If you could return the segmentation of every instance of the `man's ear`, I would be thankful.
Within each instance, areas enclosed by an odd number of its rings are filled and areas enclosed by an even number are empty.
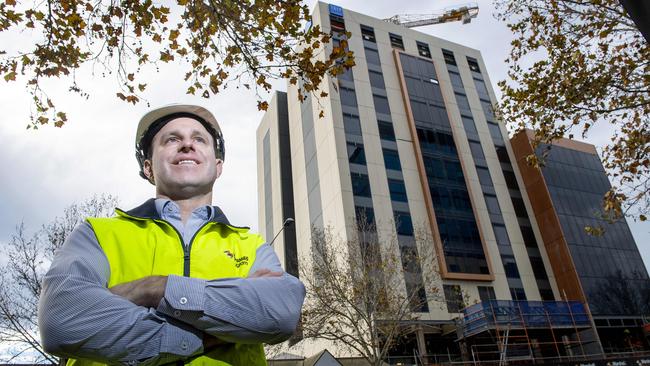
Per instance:
[[[146,159],[143,164],[143,171],[145,175],[150,182],[151,183],[155,185],[154,177],[153,175],[152,164],[150,159]]]
[[[219,178],[220,174],[221,175],[223,167],[223,160],[221,159],[216,159],[216,178]]]

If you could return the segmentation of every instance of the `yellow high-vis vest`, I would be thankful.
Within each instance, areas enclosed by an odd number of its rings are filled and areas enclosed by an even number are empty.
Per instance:
[[[163,220],[135,216],[116,209],[118,216],[111,218],[88,218],[100,245],[107,257],[110,268],[109,288],[148,276],[161,275],[176,275],[209,280],[221,278],[242,278],[247,277],[256,255],[257,250],[264,242],[260,236],[248,232],[248,228],[241,228],[218,222],[210,221],[200,228],[185,249],[180,233],[171,225]],[[198,366],[267,365],[262,344],[233,344],[219,347],[183,362],[187,365]],[[70,359],[66,366],[99,366],[105,364],[81,359]]]

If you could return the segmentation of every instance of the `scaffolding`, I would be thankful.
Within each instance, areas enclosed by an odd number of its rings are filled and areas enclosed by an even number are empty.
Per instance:
[[[474,362],[491,363],[502,365],[509,363],[525,363],[536,360],[549,359],[567,359],[588,358],[589,355],[584,346],[594,341],[582,337],[580,333],[588,329],[594,329],[585,305],[577,301],[523,301],[489,300],[465,308],[459,326],[458,339],[464,343],[468,358]]]

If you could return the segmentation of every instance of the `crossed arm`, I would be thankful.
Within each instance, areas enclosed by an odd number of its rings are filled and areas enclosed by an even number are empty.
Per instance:
[[[39,305],[39,324],[44,350],[59,356],[89,359],[107,363],[146,364],[158,364],[180,360],[202,353],[203,349],[222,342],[253,343],[277,343],[289,337],[295,328],[304,296],[304,287],[297,279],[283,272],[277,258],[270,247],[265,245],[259,249],[249,278],[237,278],[208,281],[193,278],[173,276],[159,276],[149,277],[107,289],[106,285],[110,274],[108,262],[90,226],[85,223],[74,231],[57,255],[43,282],[43,289]]]

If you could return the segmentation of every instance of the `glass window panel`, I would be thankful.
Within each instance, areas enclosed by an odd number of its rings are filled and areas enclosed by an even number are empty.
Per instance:
[[[501,255],[502,261],[504,266],[505,272],[507,278],[513,278],[517,279],[520,278],[520,275],[513,255]]]
[[[492,214],[501,214],[501,212],[499,204],[496,195],[486,194],[484,195],[485,199],[487,208],[489,213]]]
[[[534,256],[530,256],[532,257],[529,257],[534,275],[537,280],[548,280],[548,278],[544,265],[543,261],[541,257]]]
[[[397,234],[405,236],[413,236],[414,233],[413,228],[411,216],[408,212],[402,212],[394,211],[394,217],[396,226]]]
[[[463,83],[460,74],[456,73],[457,72],[450,71],[449,73],[451,81],[453,86],[459,88],[463,89]]]
[[[519,190],[518,184],[514,172],[506,170],[503,170],[504,177],[508,188],[511,189],[515,190]]]
[[[356,135],[361,136],[362,134],[359,117],[355,115],[344,113],[343,115],[344,129],[347,134],[352,135]]]
[[[387,114],[390,114],[390,110],[387,98],[382,96],[374,95],[373,94],[373,99],[375,107],[376,112]]]
[[[480,73],[480,69],[477,60],[469,57],[467,57],[467,59],[468,65],[471,71],[475,72]]]
[[[376,42],[374,31],[375,30],[371,27],[363,25],[360,25],[361,29],[362,36],[364,40],[374,43]]]
[[[458,93],[455,93],[458,106],[460,110],[470,111],[470,106],[467,98],[466,95]]]
[[[427,104],[423,102],[412,100],[411,101],[411,105],[414,119],[417,121],[426,122],[430,122],[431,120],[428,109]]]
[[[481,144],[479,141],[469,140],[469,142],[471,153],[474,159],[479,159],[484,160],[485,158],[482,148]]]
[[[527,300],[524,289],[522,288],[510,288],[511,296],[512,296],[512,300],[519,301],[525,301]]]
[[[340,96],[342,105],[344,105],[356,107],[357,105],[356,95],[354,89],[351,89],[342,87],[338,90],[340,90]]]
[[[378,121],[378,125],[380,137],[381,139],[391,141],[395,141],[395,135],[392,123],[383,121]]]
[[[368,176],[364,174],[356,173],[351,173],[352,189],[354,195],[362,197],[371,197],[371,192],[369,180]]]
[[[453,161],[444,161],[445,168],[446,172],[446,175],[448,179],[457,183],[464,183],[464,177],[461,165],[459,162]]]
[[[510,243],[507,231],[504,225],[500,224],[492,224],[496,240],[498,245],[509,246],[510,246]]]
[[[476,167],[479,180],[481,185],[489,187],[492,187],[493,185],[490,175],[489,171],[487,168],[481,167]]]
[[[475,85],[478,93],[482,100],[483,99],[489,99],[489,95],[487,87],[484,81],[479,79],[474,79]]]
[[[490,102],[489,101],[481,100],[481,105],[485,115],[487,119],[492,121],[496,121],[493,108]]]
[[[456,285],[443,285],[444,292],[447,306],[448,312],[453,313],[457,313],[461,311],[465,306],[460,286]]]
[[[515,197],[511,197],[512,203],[517,217],[527,218],[528,216],[523,199],[521,198]]]
[[[493,140],[494,141],[498,142],[502,142],[503,141],[503,137],[501,133],[501,131],[497,123],[488,122],[488,126],[490,134]]]
[[[446,64],[452,65],[456,66],[456,63],[454,55],[452,51],[442,49],[444,59]]]
[[[366,61],[369,64],[380,65],[380,60],[379,55],[377,50],[370,49],[365,47],[365,51]]]
[[[462,121],[466,132],[471,133],[477,133],[477,131],[473,118],[465,116],[461,116]]]
[[[370,70],[369,73],[369,77],[371,86],[376,88],[383,89],[385,88],[384,79],[382,73]]]
[[[536,248],[538,247],[534,234],[532,227],[526,226],[520,226],[520,228],[524,242],[527,247]]]
[[[407,195],[405,185],[403,181],[390,179],[389,178],[388,182],[391,199],[393,201],[404,202],[408,202]]]
[[[366,229],[371,227],[375,225],[374,216],[374,210],[369,207],[355,206],[355,212],[357,223],[360,227]]]
[[[479,296],[482,302],[488,301],[491,300],[496,300],[496,296],[493,287],[489,286],[478,286]]]
[[[419,78],[409,77],[411,76],[405,76],[405,80],[407,87],[408,92],[410,96],[415,96],[420,98],[424,98],[424,92],[422,87],[422,83]]]
[[[506,146],[495,146],[497,156],[500,162],[505,163],[510,163],[510,159],[507,151],[505,147]]]
[[[349,163],[355,164],[366,165],[366,160],[363,145],[358,143],[347,142],[347,152],[348,150]]]
[[[386,169],[389,169],[401,171],[401,166],[398,153],[396,150],[386,149],[382,149],[383,151],[383,155]]]

